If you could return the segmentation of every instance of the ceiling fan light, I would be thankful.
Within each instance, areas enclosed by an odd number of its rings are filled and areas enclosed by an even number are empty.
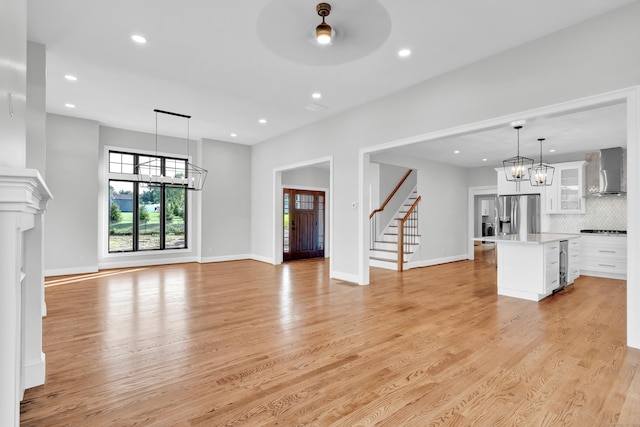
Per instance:
[[[323,22],[316,27],[316,39],[319,44],[324,45],[331,43],[331,37],[332,31],[331,26]]]

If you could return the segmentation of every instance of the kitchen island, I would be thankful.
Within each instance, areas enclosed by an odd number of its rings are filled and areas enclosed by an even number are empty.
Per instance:
[[[489,242],[495,242],[497,254],[497,293],[501,295],[536,301],[543,299],[565,284],[571,284],[579,274],[579,251],[580,235],[570,234],[541,233],[543,234],[521,234],[498,236],[487,236],[474,239]],[[560,241],[567,241],[567,247],[562,251]]]

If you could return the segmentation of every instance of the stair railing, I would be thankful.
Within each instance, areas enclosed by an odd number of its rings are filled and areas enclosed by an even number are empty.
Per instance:
[[[374,245],[377,238],[378,225],[377,222],[377,214],[383,211],[387,205],[413,171],[412,169],[409,169],[402,179],[399,182],[394,189],[380,207],[376,209],[371,212],[369,217],[370,223],[370,249],[374,249]]]
[[[398,228],[397,257],[397,271],[402,273],[404,264],[404,254],[410,252],[418,242],[419,234],[418,221],[419,223],[419,215],[418,206],[422,196],[418,196],[405,216],[399,221]]]

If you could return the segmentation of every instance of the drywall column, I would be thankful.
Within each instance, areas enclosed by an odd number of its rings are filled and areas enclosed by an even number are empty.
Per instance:
[[[25,388],[44,383],[44,355],[42,351],[42,292],[44,267],[42,258],[43,242],[42,216],[51,195],[37,170],[17,168],[0,168],[0,326],[0,395],[0,426],[19,426],[19,404]]]

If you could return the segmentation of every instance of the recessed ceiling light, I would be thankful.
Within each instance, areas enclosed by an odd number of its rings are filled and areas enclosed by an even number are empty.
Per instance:
[[[401,57],[407,57],[411,55],[411,50],[407,48],[403,48],[398,51],[398,56]]]
[[[136,34],[135,34],[131,36],[131,39],[135,42],[139,44],[144,44],[147,42],[146,38],[140,35]]]
[[[460,150],[456,150],[455,149],[454,154],[459,154],[460,152]]]
[[[487,161],[487,158],[483,158],[482,161],[485,162]]]
[[[557,150],[553,149],[550,149],[549,152],[554,152]]]
[[[65,103],[65,107],[72,109],[77,107],[73,104],[69,103]]]
[[[267,122],[267,120],[263,118],[262,118],[258,120],[260,124],[266,124]]]
[[[230,136],[235,138],[235,137],[239,136],[235,133],[231,133]]]
[[[77,77],[73,75],[68,74],[64,76],[66,80],[71,81],[77,81]]]
[[[312,94],[312,98],[317,99],[321,99],[322,97],[321,93],[316,92]]]

